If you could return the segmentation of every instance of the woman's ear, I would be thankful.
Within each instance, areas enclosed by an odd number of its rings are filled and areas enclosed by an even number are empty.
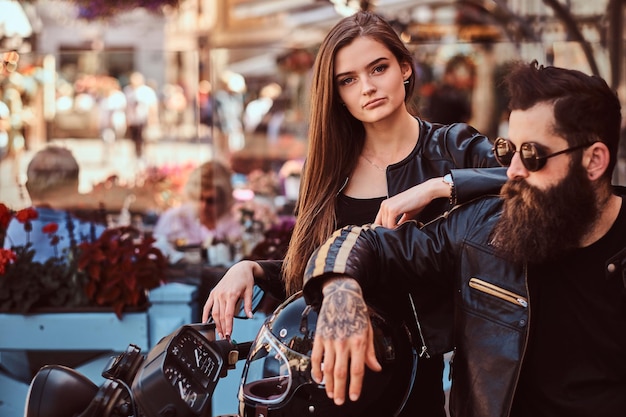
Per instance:
[[[411,64],[407,62],[404,62],[401,66],[402,73],[403,79],[404,81],[408,80],[411,75],[413,71]]]
[[[607,146],[601,142],[596,142],[588,148],[585,151],[583,155],[583,164],[591,181],[596,180],[602,176],[607,169],[610,162],[610,152]]]

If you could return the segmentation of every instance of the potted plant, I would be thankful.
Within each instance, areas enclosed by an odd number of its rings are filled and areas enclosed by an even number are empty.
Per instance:
[[[152,246],[154,239],[141,235],[137,229],[129,225],[106,229],[99,237],[77,242],[73,239],[67,251],[54,251],[55,255],[42,262],[33,260],[34,251],[30,242],[23,246],[15,246],[8,249],[0,249],[0,312],[30,313],[53,308],[71,310],[88,310],[98,306],[112,309],[120,320],[125,310],[147,307],[147,292],[161,284],[165,278],[166,260],[160,250]],[[14,212],[0,202],[0,243],[12,218],[23,224],[27,234],[32,228],[31,221],[37,218],[37,212],[32,207]],[[50,237],[50,244],[56,248],[58,224],[50,223],[43,226],[43,231]]]

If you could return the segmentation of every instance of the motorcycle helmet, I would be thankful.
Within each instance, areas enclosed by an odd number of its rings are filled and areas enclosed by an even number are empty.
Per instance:
[[[302,292],[298,292],[282,303],[264,323],[252,345],[244,367],[239,392],[239,413],[241,417],[298,417],[302,416],[347,417],[375,416],[382,417],[396,416],[402,411],[411,390],[417,365],[417,353],[413,347],[409,330],[406,325],[388,320],[368,305],[372,325],[377,358],[382,366],[382,371],[374,372],[366,368],[360,399],[352,403],[346,395],[346,402],[339,407],[327,397],[324,386],[315,382],[311,376],[311,354],[317,322],[317,312],[305,302]]]

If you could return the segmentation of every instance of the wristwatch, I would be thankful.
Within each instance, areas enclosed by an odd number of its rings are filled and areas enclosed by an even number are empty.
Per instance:
[[[456,203],[456,192],[454,182],[451,173],[448,173],[443,176],[443,182],[446,184],[450,187],[450,193],[449,202],[450,206],[454,206]]]

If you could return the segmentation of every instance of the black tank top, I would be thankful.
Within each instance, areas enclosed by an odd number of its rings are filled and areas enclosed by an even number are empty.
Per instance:
[[[381,197],[361,199],[350,197],[340,192],[337,199],[337,207],[336,211],[337,217],[337,229],[347,225],[360,225],[373,222],[379,209],[381,202],[387,198],[385,197]]]

